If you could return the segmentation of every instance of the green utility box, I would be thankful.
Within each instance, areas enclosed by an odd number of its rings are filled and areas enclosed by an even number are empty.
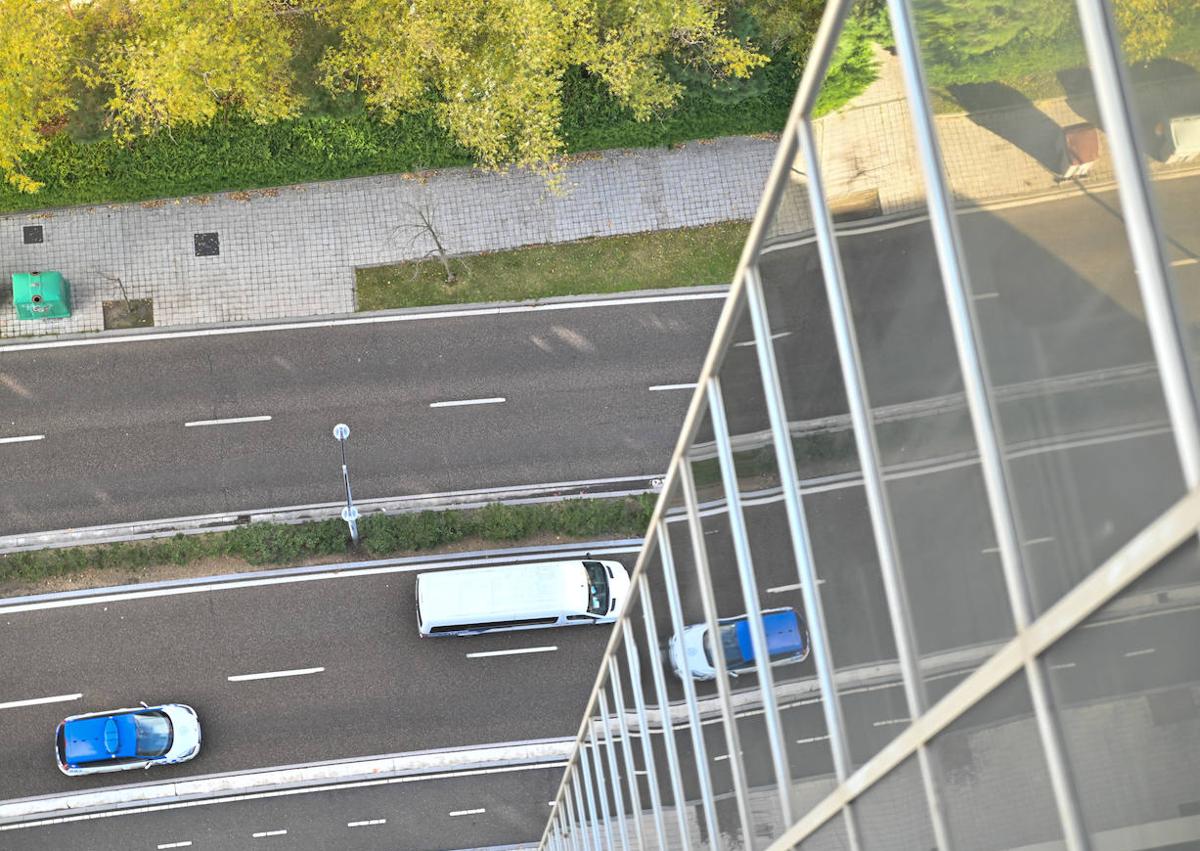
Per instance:
[[[31,320],[69,317],[71,313],[69,284],[58,271],[39,272],[35,271],[30,273],[16,273],[12,274],[13,298],[18,320]]]

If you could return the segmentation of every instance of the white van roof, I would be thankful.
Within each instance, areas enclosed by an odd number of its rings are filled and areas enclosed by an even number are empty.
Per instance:
[[[585,613],[589,599],[588,578],[582,560],[449,570],[418,574],[417,580],[418,603],[424,625],[479,623],[543,616]]]

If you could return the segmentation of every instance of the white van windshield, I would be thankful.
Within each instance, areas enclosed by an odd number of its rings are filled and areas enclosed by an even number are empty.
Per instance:
[[[603,563],[585,560],[584,565],[588,574],[589,586],[589,597],[588,612],[595,615],[604,615],[608,613],[610,598],[608,580]]]

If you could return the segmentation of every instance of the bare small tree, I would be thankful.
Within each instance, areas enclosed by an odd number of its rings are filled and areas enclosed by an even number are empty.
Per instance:
[[[133,312],[132,304],[127,290],[120,276],[113,275],[108,273],[96,271],[96,274],[105,280],[109,284],[116,284],[125,303],[127,314],[132,316]]]
[[[469,273],[469,268],[461,259],[452,257],[447,251],[435,222],[436,211],[431,203],[427,201],[421,204],[409,203],[405,205],[411,219],[393,228],[393,236],[402,233],[407,234],[409,245],[414,246],[421,243],[433,245],[414,263],[414,278],[419,272],[420,264],[426,260],[436,257],[441,264],[445,274],[445,283],[450,286],[457,282],[458,276],[452,267],[452,263],[457,263],[461,268]]]

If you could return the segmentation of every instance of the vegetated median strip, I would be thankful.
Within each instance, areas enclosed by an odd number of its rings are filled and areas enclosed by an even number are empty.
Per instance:
[[[360,546],[355,549],[340,518],[295,524],[255,523],[224,531],[137,542],[23,551],[0,555],[0,582],[40,582],[50,577],[86,570],[127,569],[186,564],[214,558],[236,559],[250,566],[277,566],[311,564],[315,558],[337,556],[382,557],[436,550],[465,540],[517,544],[546,534],[589,541],[643,536],[654,504],[655,495],[645,493],[635,496],[510,504],[496,502],[477,508],[398,514],[369,514],[359,522]],[[142,596],[197,592],[190,587],[132,593]],[[31,607],[42,608],[87,604],[65,598]],[[262,585],[280,581],[311,581],[311,575],[281,579],[245,580]],[[21,611],[24,605],[0,606],[0,611]],[[325,575],[337,574],[339,568],[334,563]]]
[[[192,421],[184,422],[184,426],[189,428],[194,427],[235,424],[270,421],[273,418],[269,415],[260,415],[256,416]]]
[[[0,702],[0,709],[12,709],[58,702],[65,702],[77,700],[82,697],[82,693],[76,693],[40,698],[29,699],[4,702]]]
[[[240,682],[309,675],[326,671],[324,667],[310,667],[312,668],[296,669],[250,674],[234,675],[228,676],[227,680],[231,682]]]

